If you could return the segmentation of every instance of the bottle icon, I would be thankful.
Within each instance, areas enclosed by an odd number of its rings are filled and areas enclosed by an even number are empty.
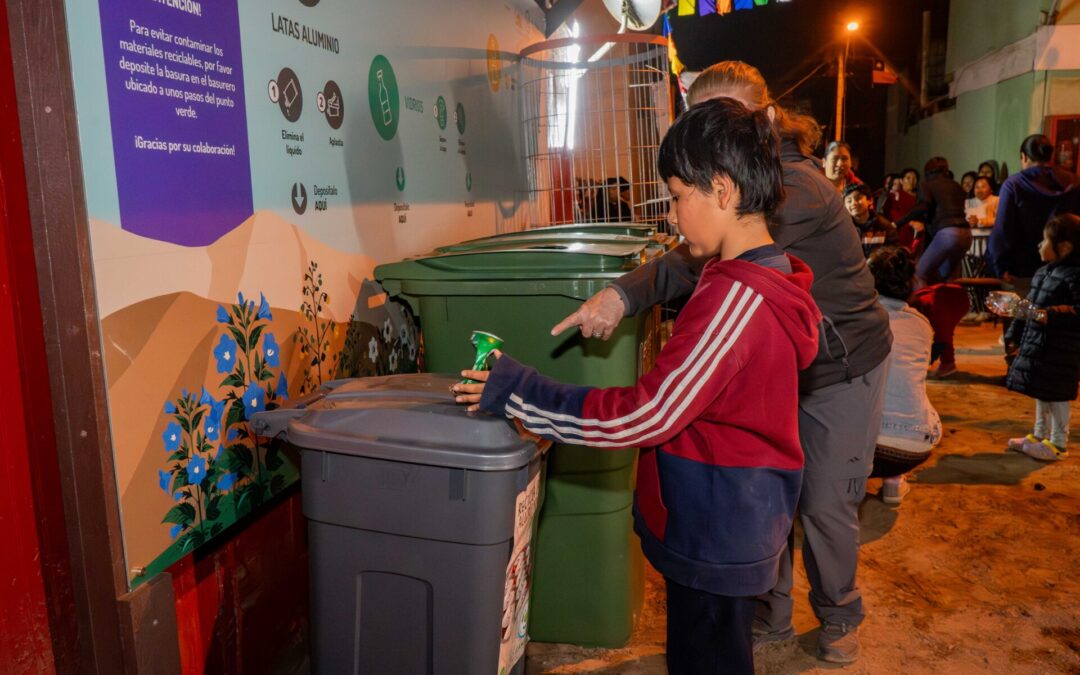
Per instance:
[[[378,81],[378,95],[382,113],[383,123],[385,126],[389,126],[393,120],[392,110],[389,98],[389,94],[384,81],[383,69],[379,69],[376,73],[376,77]]]

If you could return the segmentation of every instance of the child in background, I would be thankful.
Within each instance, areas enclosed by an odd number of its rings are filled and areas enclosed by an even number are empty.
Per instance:
[[[903,475],[924,462],[941,437],[940,417],[928,399],[926,391],[927,370],[931,360],[933,329],[925,316],[908,305],[906,300],[911,294],[915,276],[914,258],[906,248],[884,247],[874,251],[867,262],[882,304],[888,312],[893,336],[883,416],[875,453],[872,477],[884,478],[881,497],[886,504],[899,505],[910,489]]]
[[[1013,321],[1005,337],[1007,350],[1016,354],[1006,378],[1006,387],[1036,399],[1036,418],[1033,433],[1025,437],[1008,440],[1008,447],[1045,462],[1066,459],[1070,417],[1069,402],[1077,398],[1080,373],[1080,254],[1080,216],[1065,213],[1051,219],[1046,226],[1039,247],[1040,259],[1047,264],[1036,271],[1027,299],[1040,310],[1033,319]]]
[[[994,193],[992,179],[985,177],[979,177],[973,182],[972,196],[965,200],[965,213],[969,225],[974,228],[988,228],[993,227],[996,217],[999,199]]]
[[[506,356],[498,355],[491,372],[466,372],[481,384],[455,384],[457,400],[489,413],[516,418],[527,431],[560,442],[606,448],[641,447],[633,518],[646,556],[667,582],[667,661],[671,674],[753,673],[752,626],[757,596],[773,588],[799,497],[804,461],[798,433],[798,371],[811,363],[817,355],[820,314],[808,292],[813,278],[808,265],[777,248],[766,226],[783,195],[778,141],[766,110],[752,111],[733,99],[719,98],[696,104],[676,120],[660,146],[658,164],[673,198],[668,218],[686,240],[694,258],[709,259],[654,368],[633,386],[598,389],[557,383]]]

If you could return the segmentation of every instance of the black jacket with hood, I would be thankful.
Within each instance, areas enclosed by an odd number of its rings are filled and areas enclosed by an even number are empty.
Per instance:
[[[1075,253],[1062,260],[1045,265],[1036,272],[1028,298],[1034,305],[1047,311],[1047,320],[1045,324],[1030,320],[1012,322],[1005,336],[1006,342],[1019,344],[1019,353],[1011,365],[1006,380],[1006,388],[1043,401],[1071,401],[1077,398],[1080,373],[1080,253]]]
[[[886,360],[890,352],[892,339],[887,312],[878,302],[873,279],[866,265],[860,238],[837,190],[823,174],[818,161],[803,154],[793,140],[783,140],[781,148],[785,197],[770,226],[770,233],[778,246],[807,263],[814,275],[811,293],[823,316],[823,324],[819,333],[819,352],[811,366],[800,373],[800,391],[807,392],[864,375]],[[624,301],[627,316],[632,316],[654,305],[689,296],[693,291],[705,261],[691,258],[687,245],[682,245],[614,281],[612,285]]]
[[[1001,187],[995,224],[989,240],[989,260],[998,277],[1008,273],[1016,277],[1031,278],[1042,265],[1038,252],[1038,246],[1043,236],[1043,229],[1052,216],[1062,213],[1077,213],[1080,206],[1080,188],[1074,175],[1061,168],[1045,165],[1035,165],[1007,178]]]

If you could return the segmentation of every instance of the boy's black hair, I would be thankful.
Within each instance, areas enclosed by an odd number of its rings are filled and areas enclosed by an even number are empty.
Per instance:
[[[761,212],[767,219],[773,216],[784,196],[778,138],[765,111],[752,111],[734,99],[722,97],[697,103],[678,117],[665,136],[659,149],[658,168],[663,181],[675,177],[707,194],[712,193],[712,181],[716,175],[728,175],[739,189],[741,200],[735,211],[740,216]]]
[[[1071,243],[1072,251],[1067,255],[1071,256],[1080,253],[1080,216],[1065,212],[1050,219],[1044,229],[1044,234],[1056,248],[1060,243]]]
[[[919,171],[913,167],[909,167],[902,170],[900,175],[902,179],[906,174],[910,172],[915,174],[917,182],[921,177]]]
[[[978,174],[974,171],[967,171],[962,174],[961,181],[970,177],[974,180],[978,178]]]
[[[849,183],[844,189],[842,195],[845,200],[850,195],[854,193],[859,193],[864,195],[872,201],[874,199],[872,190],[865,183]]]
[[[1022,142],[1021,151],[1029,160],[1040,163],[1045,163],[1051,161],[1053,153],[1053,145],[1048,137],[1042,134],[1035,134],[1029,136]]]
[[[885,297],[906,301],[912,292],[915,272],[915,265],[911,253],[905,248],[893,246],[884,246],[873,251],[867,261],[867,265],[874,278],[875,288],[879,294]]]

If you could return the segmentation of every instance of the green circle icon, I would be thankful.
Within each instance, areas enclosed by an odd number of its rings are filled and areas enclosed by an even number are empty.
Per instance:
[[[372,61],[369,71],[369,104],[373,122],[378,133],[385,140],[390,140],[396,135],[400,113],[400,100],[397,81],[392,66],[386,57],[378,54]]]
[[[465,110],[462,103],[459,102],[456,107],[455,114],[456,124],[459,134],[464,134],[466,126],[465,114]]]
[[[434,113],[440,130],[445,130],[447,123],[448,109],[444,97],[439,96],[434,109]]]

